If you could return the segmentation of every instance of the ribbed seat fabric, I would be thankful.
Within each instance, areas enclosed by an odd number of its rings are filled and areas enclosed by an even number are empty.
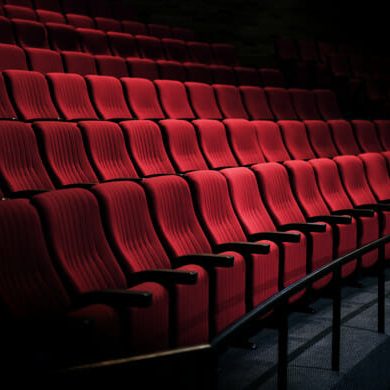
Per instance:
[[[99,30],[117,32],[121,32],[122,30],[121,23],[117,20],[108,17],[104,17],[98,16],[99,17],[95,17],[95,21],[96,25]]]
[[[268,104],[265,94],[264,89],[259,87],[245,86],[238,87],[242,95],[242,99],[245,105],[246,110],[252,120],[273,120],[274,117]]]
[[[195,130],[192,124],[183,120],[173,120],[169,119],[160,121],[159,123],[164,133],[167,145],[167,149],[178,172],[185,172],[194,170],[207,169],[207,165],[199,147]]]
[[[290,89],[289,93],[292,99],[293,105],[298,116],[302,120],[317,120],[321,119],[321,117],[317,107],[314,94],[310,90],[300,89],[294,88],[296,89]]]
[[[42,73],[55,72],[64,72],[61,56],[58,52],[47,49],[35,48],[25,48],[25,52],[27,55],[28,61],[32,70],[37,71]]]
[[[222,115],[217,104],[217,103],[213,88],[211,86],[204,83],[192,82],[186,82],[185,85],[187,89],[191,104],[195,114],[202,119],[222,119]]]
[[[374,123],[370,121],[366,120],[352,120],[351,122],[354,129],[357,140],[361,150],[365,152],[380,152],[384,150],[380,143]]]
[[[338,119],[343,118],[339,108],[336,96],[332,91],[323,89],[318,89],[313,91],[316,97],[317,104],[322,117],[325,120]]]
[[[163,38],[161,41],[163,45],[165,50],[166,58],[169,60],[177,61],[181,62],[185,62],[189,60],[189,54],[185,43],[183,40],[170,38]]]
[[[138,54],[134,37],[127,33],[109,31],[107,33],[107,37],[109,41],[112,52],[114,55],[126,58],[127,57],[137,56]]]
[[[49,45],[46,30],[43,24],[34,21],[18,19],[13,19],[12,23],[14,27],[17,39],[20,46],[24,48],[28,47],[43,48],[49,49]]]
[[[167,80],[175,80],[183,82],[186,80],[186,74],[185,69],[181,63],[176,61],[164,60],[157,60],[156,62],[159,72],[160,78]]]
[[[338,154],[351,154],[356,155],[360,153],[360,149],[358,145],[351,125],[349,121],[343,120],[329,120],[328,123],[331,129],[334,141],[337,148],[339,152]]]
[[[158,59],[164,59],[164,54],[163,49],[161,43],[159,39],[155,37],[140,35],[135,36],[136,39],[138,50],[141,56],[145,58],[157,60]]]
[[[211,71],[207,65],[200,63],[186,62],[183,64],[187,74],[187,79],[192,82],[197,82],[201,83],[212,84],[213,81]]]
[[[80,131],[75,123],[55,122],[37,122],[33,125],[41,142],[47,164],[58,187],[70,185],[98,183],[98,180],[88,160]]]
[[[222,113],[225,118],[249,119],[240,96],[240,92],[238,88],[233,86],[217,84],[214,84],[213,86],[219,105],[220,109]]]
[[[144,180],[144,186],[151,201],[153,212],[159,229],[170,254],[174,258],[181,256],[199,253],[209,254],[214,252],[201,227],[195,212],[190,190],[184,178],[176,176],[161,176]],[[234,266],[227,268],[216,267],[210,285],[213,289],[210,294],[211,300],[210,305],[214,314],[211,334],[219,333],[239,318],[245,313],[245,265],[243,257],[237,253],[231,252],[224,252],[220,254],[234,256]]]
[[[267,96],[270,107],[275,117],[279,120],[291,120],[298,119],[297,115],[293,107],[292,101],[290,96],[287,90],[283,88],[271,87],[265,87],[264,90]]]
[[[380,140],[383,146],[384,150],[390,150],[390,121],[388,120],[375,120],[374,122],[377,128]]]
[[[61,52],[62,55],[65,69],[67,73],[74,73],[78,74],[83,75],[97,74],[97,69],[94,57],[91,54],[78,52]]]
[[[98,119],[93,107],[89,98],[86,82],[82,76],[75,74],[50,73],[47,76],[52,88],[55,101],[64,118],[67,120],[79,120]]]
[[[129,75],[128,73],[126,61],[122,58],[109,55],[96,55],[95,58],[97,66],[98,72],[101,76],[102,75],[112,76],[117,78],[126,77]]]
[[[56,23],[47,23],[46,28],[48,32],[49,39],[51,46],[54,50],[63,51],[81,51],[81,47],[79,41],[77,32],[74,27],[69,25]]]
[[[305,120],[304,123],[307,129],[307,132],[309,136],[311,146],[315,152],[317,157],[333,157],[339,154],[338,152],[332,138],[331,131],[327,123],[323,121],[317,120]]]
[[[1,161],[0,165],[0,169],[2,180],[2,190],[6,195],[26,191],[42,191],[55,189],[43,164],[39,153],[37,141],[30,125],[25,123],[13,121],[0,121],[0,157]]]
[[[4,81],[3,75],[0,72],[0,119],[9,119],[13,120],[16,119],[16,114],[13,108],[7,92],[6,87]]]
[[[154,80],[159,78],[158,68],[156,62],[150,59],[142,58],[129,57],[127,60],[129,75],[134,78],[143,78],[151,80]]]
[[[137,120],[133,121],[120,122],[125,135],[132,160],[139,170],[142,176],[146,176],[162,174],[170,174],[175,173],[174,169],[165,149],[163,139],[158,125],[152,121],[146,120]]]
[[[209,44],[207,43],[192,41],[188,41],[187,44],[188,50],[189,50],[192,61],[195,62],[206,64],[211,64],[213,61],[211,48]]]
[[[111,55],[106,34],[102,31],[86,28],[76,28],[79,35],[85,52],[95,55]]]
[[[122,179],[139,177],[127,152],[124,136],[119,125],[111,122],[101,121],[84,121],[78,123],[83,135],[86,146],[89,152],[92,164],[98,176],[101,181]]]
[[[93,190],[103,207],[103,211],[106,216],[107,225],[113,247],[122,265],[128,273],[157,269],[171,269],[172,265],[157,235],[152,222],[145,193],[140,185],[132,182],[116,182],[98,185]],[[209,307],[208,303],[209,295],[208,276],[205,270],[199,266],[189,264],[178,267],[174,270],[196,272],[198,276],[197,284],[188,286],[177,284],[167,289],[174,298],[170,306],[171,315],[174,321],[174,333],[175,345],[179,346],[192,345],[207,342],[209,331],[208,321]]]
[[[96,27],[92,18],[86,15],[70,13],[67,13],[66,16],[68,23],[76,28],[94,29]]]

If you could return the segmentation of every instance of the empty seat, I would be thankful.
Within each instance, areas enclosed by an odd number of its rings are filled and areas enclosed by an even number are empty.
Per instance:
[[[18,115],[26,121],[58,119],[59,115],[52,101],[46,79],[41,73],[33,71],[14,70],[4,71],[3,73],[8,82]]]
[[[130,76],[136,78],[142,78],[152,80],[159,79],[158,69],[156,64],[154,60],[142,58],[128,58],[127,61],[129,73]]]
[[[111,55],[106,34],[102,31],[85,28],[78,28],[77,31],[79,35],[85,52],[95,55]]]
[[[337,148],[339,152],[338,154],[354,154],[356,155],[360,153],[360,150],[354,135],[352,126],[348,121],[342,120],[329,120],[328,123],[332,131],[334,141]]]
[[[280,128],[277,123],[269,121],[252,121],[251,123],[255,126],[257,133],[257,139],[266,161],[275,162],[281,162],[286,161],[291,159],[290,155],[284,143]]]
[[[0,171],[2,179],[2,189],[5,195],[17,195],[17,193],[27,193],[37,191],[43,191],[55,189],[48,175],[40,157],[36,138],[30,125],[21,122],[11,121],[0,121],[0,131],[1,135],[0,140],[0,157],[1,161],[0,166]]]
[[[151,23],[147,25],[150,35],[155,37],[162,38],[167,38],[171,37],[171,31],[169,26],[160,24]]]
[[[294,107],[299,119],[304,120],[315,120],[322,119],[318,111],[314,95],[311,91],[303,89],[290,89],[289,92],[292,98],[293,103]]]
[[[207,169],[207,165],[199,147],[195,130],[192,124],[183,120],[173,120],[169,119],[167,120],[163,120],[159,122],[165,136],[168,152],[171,157],[177,172],[186,172],[196,170]]]
[[[270,87],[266,87],[264,90],[268,99],[269,104],[272,111],[274,115],[278,120],[291,119],[298,119],[298,118],[293,107],[291,98],[287,90],[283,88]]]
[[[145,24],[137,21],[129,20],[122,20],[122,23],[121,21],[123,31],[130,34],[135,35],[139,34],[144,35],[142,34],[147,34],[147,29]]]
[[[15,120],[16,118],[16,114],[14,109],[11,103],[9,96],[7,92],[6,87],[2,73],[0,73],[0,119],[6,119]],[[0,46],[0,54],[1,52],[1,44]]]
[[[237,162],[234,157],[229,145],[224,125],[220,121],[214,120],[200,119],[202,120],[195,120],[192,122],[197,132],[200,146],[207,162],[210,167],[214,169],[218,169],[237,166]]]
[[[10,20],[0,15],[0,41],[3,45],[3,43],[10,44],[15,44],[16,42],[13,31],[13,28]]]
[[[67,73],[74,73],[82,75],[90,75],[97,74],[97,69],[95,59],[92,55],[87,53],[73,52],[61,52],[65,69]]]
[[[161,103],[164,110],[168,118],[177,119],[194,119],[195,117],[190,106],[184,84],[178,81],[170,80],[155,80],[155,84],[159,93]]]
[[[163,38],[161,41],[163,45],[165,51],[166,57],[169,60],[184,62],[189,60],[189,55],[185,42],[181,40],[177,39],[167,38]]]
[[[215,95],[214,90],[211,86],[203,83],[193,82],[186,82],[185,85],[187,89],[191,104],[196,116],[202,119],[222,119],[222,115],[217,104]]]
[[[213,61],[211,47],[208,43],[199,42],[193,41],[189,41],[191,42],[187,42],[187,45],[190,53],[191,59],[195,62],[206,64],[211,64]]]
[[[374,123],[370,121],[366,120],[352,120],[351,122],[353,126],[357,140],[361,150],[365,152],[381,152],[383,149],[380,143]]]
[[[164,59],[164,55],[162,46],[161,41],[157,38],[148,36],[140,35],[136,35],[135,37],[140,55],[145,58],[157,60],[155,59]]]
[[[223,121],[226,127],[228,136],[232,150],[236,158],[240,165],[250,165],[266,161],[265,160],[262,151],[258,142],[256,127],[249,121],[242,119],[227,119]]]
[[[135,178],[138,176],[132,163],[127,153],[125,141],[122,131],[118,124],[104,121],[83,121],[78,123],[82,132],[91,162],[98,176],[101,181]]]
[[[44,48],[48,49],[49,47],[46,29],[43,24],[34,21],[17,19],[13,19],[13,23],[18,41],[21,47],[29,47]]]
[[[25,52],[27,55],[28,61],[32,70],[37,71],[42,73],[55,72],[64,72],[61,56],[58,52],[51,50],[47,49],[35,48],[26,48]]]
[[[73,26],[55,23],[47,23],[46,26],[51,46],[53,49],[61,51],[81,51],[78,34]]]
[[[313,150],[310,145],[305,126],[302,122],[296,121],[291,121],[283,120],[278,122],[281,129],[285,144],[289,152],[293,159],[300,159],[302,160],[314,158],[316,157]]]
[[[57,187],[81,184],[90,184],[98,182],[98,180],[92,169],[87,157],[80,131],[76,125],[78,124],[61,122],[35,122],[34,127],[41,144],[44,155],[45,161]]]
[[[127,33],[113,32],[109,31],[111,32],[107,32],[107,37],[109,41],[112,52],[114,55],[126,58],[129,57],[138,56],[138,52],[136,46],[135,40],[133,36]]]
[[[32,8],[20,6],[8,5],[4,5],[3,8],[7,17],[14,19],[23,19],[28,20],[35,21],[37,20],[37,16],[35,12]]]
[[[323,119],[327,120],[334,119],[338,119],[343,118],[339,108],[336,96],[333,91],[322,89],[318,89],[313,91],[316,97],[318,107]]]
[[[138,78],[123,78],[122,81],[125,91],[125,95],[132,111],[138,119],[163,119],[164,115],[161,107],[159,103],[157,93],[154,84],[150,80]]]
[[[137,120],[133,121],[120,122],[127,140],[127,143],[132,159],[137,167],[142,176],[146,176],[164,174],[170,174],[175,173],[175,171],[165,149],[161,132],[157,124],[148,120]]]
[[[55,12],[48,10],[37,9],[36,12],[38,19],[41,23],[49,23],[47,22],[54,23],[61,23],[65,24],[66,22],[64,15],[58,12]]]
[[[96,55],[95,58],[97,66],[98,71],[100,75],[112,76],[117,78],[126,77],[128,76],[128,73],[126,61],[122,58],[109,55]]]
[[[234,65],[238,63],[236,49],[234,45],[223,43],[212,43],[211,46],[212,49],[214,62],[217,64],[228,65]]]
[[[96,25],[99,30],[121,32],[122,28],[121,23],[117,20],[111,18],[105,17],[100,17],[95,17],[95,21]]]
[[[237,81],[239,86],[240,85],[247,86],[247,85],[252,86],[256,86],[260,85],[260,78],[258,73],[256,69],[255,68],[247,67],[236,66],[234,69],[236,76]]]
[[[210,69],[212,73],[213,78],[213,82],[216,84],[221,84],[236,85],[237,83],[235,73],[232,67],[224,65],[210,65]]]
[[[73,13],[77,14],[86,15],[88,14],[88,5],[86,0],[68,0],[64,1],[61,1],[63,11],[66,13]]]
[[[332,157],[338,155],[338,152],[334,143],[329,125],[325,122],[320,120],[308,120],[304,121],[310,141],[312,147],[318,158],[319,157]]]
[[[265,94],[264,89],[259,87],[247,86],[241,86],[239,87],[245,107],[251,119],[258,120],[273,120],[274,117],[268,104]]]
[[[0,71],[11,69],[28,70],[25,54],[23,50],[19,47],[15,45],[5,44],[0,44]]]
[[[52,73],[47,75],[53,91],[53,95],[58,108],[66,120],[79,120],[98,119],[89,98],[86,82],[82,76],[75,74],[68,74]]]
[[[105,120],[120,120],[131,119],[132,117],[125,100],[121,83],[117,78],[105,76],[92,76],[94,75],[86,77],[92,100],[99,115]]]
[[[35,7],[38,9],[47,10],[58,12],[62,12],[60,4],[58,0],[34,0]]]
[[[225,118],[239,118],[248,119],[248,115],[246,112],[241,99],[240,92],[238,88],[233,86],[214,84],[213,87],[222,113]]]
[[[172,36],[175,38],[180,39],[186,41],[190,41],[195,39],[195,36],[194,31],[188,28],[178,27],[173,27],[171,28],[172,32]]]
[[[283,73],[278,69],[270,68],[260,68],[259,72],[261,79],[263,85],[269,87],[285,87],[286,83],[284,79]]]
[[[390,121],[388,120],[375,120],[374,122],[377,128],[379,137],[382,145],[383,145],[384,150],[390,150]]]
[[[183,82],[186,80],[186,74],[185,69],[181,63],[176,61],[161,60],[157,60],[156,63],[159,71],[160,77],[161,79],[172,80],[177,80]]]
[[[212,84],[213,81],[211,72],[210,68],[207,65],[199,63],[187,62],[183,64],[186,70],[187,74],[187,78],[189,81],[205,83],[210,84]]]
[[[81,28],[92,29],[96,27],[92,18],[86,15],[79,14],[67,13],[66,18],[69,24],[76,28]]]

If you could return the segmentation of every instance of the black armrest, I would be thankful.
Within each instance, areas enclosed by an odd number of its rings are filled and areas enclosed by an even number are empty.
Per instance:
[[[381,211],[390,211],[390,204],[382,203],[377,203],[375,204],[368,204],[357,206],[355,207],[358,209],[369,209],[380,212]]]
[[[383,199],[385,200],[380,200],[380,204],[381,203],[387,204],[390,203],[390,199]]]
[[[98,184],[98,182],[94,183],[76,183],[64,185],[60,185],[60,188],[63,189],[81,188],[88,189],[92,188],[93,186]]]
[[[282,231],[289,230],[297,230],[303,232],[301,233],[321,232],[325,232],[326,230],[326,226],[325,224],[315,223],[291,223],[293,224],[288,224],[279,226],[278,229]]]
[[[176,284],[184,284],[189,285],[196,284],[198,276],[197,272],[191,271],[180,271],[169,269],[159,269],[157,270],[151,270],[143,271],[132,273],[128,276],[129,285],[133,286],[141,283],[148,282],[153,282],[162,284],[168,286]]]
[[[112,182],[123,181],[142,182],[142,178],[134,178],[124,177],[122,178],[115,178],[104,180],[104,182]]]
[[[7,198],[11,199],[26,198],[30,198],[36,195],[50,191],[49,189],[38,189],[34,190],[27,190],[17,191],[10,193],[7,194]]]
[[[349,215],[353,217],[373,217],[374,215],[374,211],[369,209],[341,209],[343,210],[338,210],[333,212],[332,214],[337,215]]]
[[[118,290],[111,289],[109,290],[93,291],[81,294],[76,298],[75,303],[78,306],[85,306],[95,304],[104,304],[112,306],[123,306],[146,307],[150,306],[152,302],[152,295],[150,292],[142,291]]]
[[[234,251],[240,253],[244,255],[257,254],[268,254],[270,250],[270,245],[268,244],[257,243],[247,242],[232,242],[228,243],[220,244],[215,247],[215,252]]]
[[[249,241],[254,241],[267,240],[272,241],[276,243],[290,242],[295,243],[300,242],[300,234],[295,233],[291,233],[281,232],[276,231],[274,232],[261,232],[252,234],[248,236]]]
[[[171,261],[174,267],[175,268],[181,266],[192,264],[198,265],[207,268],[222,267],[226,268],[234,266],[234,257],[229,255],[209,254],[192,254],[188,255],[181,256],[176,258]]]
[[[325,222],[334,225],[340,224],[347,225],[352,223],[352,219],[351,216],[345,215],[325,215],[323,216],[317,216],[308,218],[309,223],[310,222]]]

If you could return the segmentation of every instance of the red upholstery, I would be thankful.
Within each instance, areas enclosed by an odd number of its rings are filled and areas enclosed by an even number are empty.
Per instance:
[[[213,61],[212,57],[212,53],[210,45],[207,43],[192,41],[188,42],[187,41],[187,46],[190,53],[191,58],[193,62],[196,62],[206,64],[211,64]]]
[[[186,44],[183,40],[170,38],[163,38],[161,41],[163,45],[165,51],[166,57],[169,60],[184,62],[189,60],[189,55]]]
[[[234,69],[236,76],[238,84],[238,85],[247,86],[256,86],[260,85],[260,78],[258,73],[256,69],[254,68],[249,67],[236,66]]]
[[[36,12],[38,18],[41,23],[61,23],[65,24],[66,22],[64,15],[63,15],[59,12],[50,11],[50,10],[37,9]]]
[[[355,132],[356,138],[361,149],[365,152],[379,152],[383,151],[383,147],[382,147],[379,139],[377,133],[374,123],[367,120],[352,120],[351,122]]]
[[[3,76],[0,72],[0,119],[16,119],[16,114],[9,98],[6,88]]]
[[[26,48],[25,51],[27,55],[28,61],[32,70],[37,71],[42,73],[55,72],[64,72],[61,56],[58,52],[52,50],[37,48]]]
[[[280,70],[271,68],[260,68],[259,71],[263,85],[269,87],[285,87],[286,83],[285,82],[283,74]]]
[[[14,45],[6,44],[0,44],[0,71],[11,69],[28,70],[25,54],[23,50],[19,47]]]
[[[327,123],[323,121],[317,120],[305,120],[304,123],[307,129],[311,145],[317,156],[318,157],[332,157],[338,155],[338,152],[332,138],[331,131]]]
[[[63,11],[66,13],[74,13],[83,15],[87,15],[88,13],[88,2],[85,0],[68,0],[64,1],[61,1]]]
[[[111,18],[105,17],[95,17],[95,22],[98,29],[105,31],[121,32],[122,28],[121,23],[117,20]]]
[[[136,39],[138,50],[141,56],[145,58],[157,60],[155,59],[164,59],[164,55],[162,46],[161,42],[158,38],[149,36],[139,35],[134,36]]]
[[[3,8],[7,17],[15,19],[15,18],[28,20],[35,21],[37,20],[37,16],[35,12],[32,8],[22,6],[10,5],[4,5]]]
[[[317,105],[323,119],[327,120],[334,119],[338,119],[343,118],[339,108],[336,96],[332,91],[323,89],[318,89],[313,91],[316,97]]]
[[[57,12],[61,12],[61,9],[60,4],[58,0],[34,0],[35,7],[38,9],[43,10],[48,10]]]
[[[210,65],[209,68],[211,71],[213,79],[214,84],[222,84],[235,85],[238,83],[237,82],[234,70],[231,66],[221,65]]]
[[[264,89],[267,96],[270,107],[275,117],[279,120],[285,120],[298,119],[297,115],[293,107],[291,98],[287,90],[283,88],[271,87],[266,87]]]
[[[96,27],[92,18],[84,14],[81,14],[67,13],[66,16],[68,23],[76,28],[81,28],[92,29]]]
[[[86,53],[72,52],[62,52],[62,55],[65,69],[67,73],[74,73],[78,74],[83,75],[97,74],[97,70],[95,61],[94,57],[90,54]]]
[[[242,95],[242,99],[245,105],[245,107],[251,119],[258,120],[273,120],[274,118],[267,101],[264,90],[260,87],[244,86],[239,87],[239,88]]]
[[[135,40],[133,36],[127,33],[114,32],[110,31],[111,32],[107,32],[107,37],[109,41],[112,52],[114,55],[119,56],[126,58],[127,57],[138,56],[138,53]]]
[[[171,80],[175,80],[183,82],[186,80],[186,73],[185,69],[181,63],[176,61],[164,60],[157,60],[156,63],[159,70],[160,78],[162,79]]]
[[[3,45],[3,43],[10,44],[15,44],[16,42],[11,22],[9,19],[4,17],[0,15],[0,41]]]
[[[209,85],[203,83],[193,82],[186,82],[185,85],[187,89],[191,104],[196,116],[202,119],[222,119],[222,115],[217,104],[217,103],[213,88]]]
[[[51,46],[53,49],[63,51],[81,51],[78,34],[73,26],[55,23],[47,23],[46,26]]]
[[[183,64],[186,70],[187,74],[187,78],[189,81],[203,83],[211,84],[212,82],[212,76],[210,68],[207,65],[199,63],[187,62]]]
[[[98,71],[100,75],[112,76],[117,78],[126,77],[129,75],[128,73],[126,61],[122,58],[109,55],[96,55],[95,58],[97,65]]]
[[[245,110],[243,103],[240,96],[240,92],[238,88],[233,86],[226,85],[214,84],[213,87],[222,113],[225,118],[237,118],[248,119],[248,115]]]
[[[222,43],[212,43],[211,46],[213,54],[214,61],[216,64],[229,65],[234,65],[238,63],[236,50],[234,45]]]
[[[124,32],[134,35],[139,34],[146,34],[147,32],[146,25],[143,23],[135,21],[129,20],[124,20],[120,23],[122,23],[122,28]]]
[[[136,78],[143,78],[147,79],[152,80],[158,79],[159,77],[158,69],[155,61],[148,59],[141,58],[137,58],[133,57],[134,58],[127,58],[127,61],[129,73],[130,76]]]
[[[360,153],[360,149],[357,143],[351,124],[345,120],[329,120],[328,123],[332,131],[334,141],[337,148],[340,154],[354,154],[356,155]]]
[[[150,35],[155,37],[162,38],[167,38],[171,37],[171,31],[169,26],[160,24],[150,23],[152,24],[148,24],[148,28]]]
[[[293,105],[298,116],[302,120],[317,120],[321,119],[321,117],[316,104],[315,97],[312,91],[303,89],[299,89],[290,89],[289,92],[292,99]]]
[[[12,23],[14,27],[16,36],[19,44],[22,48],[29,47],[44,48],[48,49],[49,45],[46,30],[43,24],[34,21],[18,19],[13,19]]]
[[[374,122],[377,128],[379,135],[380,140],[383,146],[384,150],[390,150],[390,121],[388,120],[375,120]]]
[[[76,28],[78,33],[83,47],[85,52],[95,55],[111,55],[111,52],[109,48],[108,41],[106,34],[102,31],[92,29],[88,28]]]

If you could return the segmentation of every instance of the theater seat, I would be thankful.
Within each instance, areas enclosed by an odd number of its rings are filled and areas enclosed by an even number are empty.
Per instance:
[[[210,65],[209,68],[211,70],[213,81],[216,84],[221,84],[236,85],[237,83],[236,77],[233,69],[231,66],[221,65]]]
[[[0,42],[3,44],[16,44],[16,42],[11,21],[7,18],[5,17],[0,15]]]
[[[63,51],[61,54],[63,59],[64,66],[67,73],[75,73],[81,75],[90,75],[97,74],[97,69],[95,59],[91,54],[78,52],[68,52]]]
[[[339,153],[337,154],[352,154],[357,155],[360,153],[360,149],[358,145],[352,128],[351,123],[345,120],[329,120],[328,123],[332,132],[333,137],[334,141]]]
[[[26,70],[28,69],[27,65],[26,58],[24,51],[19,47],[15,45],[5,44],[0,44],[0,71],[11,69],[18,70]]]
[[[43,24],[34,21],[18,19],[13,19],[12,22],[19,45],[24,48],[29,47],[42,48],[49,49],[49,45],[46,30]]]
[[[14,19],[22,19],[26,20],[35,21],[37,20],[37,16],[34,10],[31,8],[23,6],[11,5],[8,4],[3,6],[3,8],[7,17]]]
[[[192,82],[197,82],[201,83],[212,84],[213,81],[211,71],[209,67],[207,65],[199,63],[190,62],[186,62],[183,64],[186,70],[187,74],[187,80],[191,81]]]
[[[185,85],[186,86],[191,103],[193,109],[196,116],[202,119],[222,119],[222,115],[219,109],[214,92],[213,88],[211,86],[204,83],[192,82],[186,82]]]
[[[269,104],[272,111],[275,117],[279,120],[297,120],[298,118],[293,107],[291,98],[287,90],[283,88],[271,87],[265,87],[264,90],[268,99]]]
[[[211,46],[212,51],[213,55],[214,63],[224,65],[236,65],[238,61],[237,58],[237,54],[234,45],[229,44],[225,43],[212,43]]]
[[[157,66],[156,62],[150,59],[142,58],[129,57],[127,60],[128,68],[129,72],[129,76],[135,78],[142,78],[152,80],[158,79],[159,75]]]
[[[62,51],[81,51],[81,47],[79,42],[79,38],[77,32],[73,26],[63,24],[55,23],[47,23],[46,26],[51,47],[55,50]]]
[[[186,81],[186,74],[185,69],[181,63],[176,61],[164,60],[157,60],[156,62],[159,72],[160,77],[161,79],[172,80],[176,80],[182,82]]]
[[[163,45],[165,51],[166,57],[169,60],[177,61],[181,62],[185,62],[189,60],[189,54],[185,43],[183,40],[170,38],[163,38],[161,41]]]
[[[96,55],[95,58],[97,66],[98,72],[100,75],[111,76],[118,78],[125,77],[129,76],[127,68],[127,63],[123,58],[109,55]]]
[[[169,26],[161,24],[151,23],[147,25],[150,35],[154,37],[163,38],[167,38],[171,37],[171,30]]]
[[[249,119],[248,115],[245,110],[244,106],[241,99],[240,92],[238,88],[230,85],[214,84],[213,86],[218,102],[220,109],[222,113],[225,118],[245,119]]]
[[[317,105],[323,119],[326,120],[338,119],[343,118],[335,95],[331,90],[321,89],[313,90],[316,97]]]
[[[107,17],[98,16],[94,18],[95,20],[96,25],[99,30],[117,32],[121,32],[122,28],[121,23],[117,20]]]
[[[379,139],[377,133],[376,128],[373,122],[366,120],[352,120],[351,123],[354,129],[357,141],[359,145],[361,150],[365,152],[379,152],[383,151],[383,147],[382,147]]]
[[[317,157],[333,157],[339,154],[334,143],[332,136],[331,131],[327,122],[318,120],[305,120],[304,123],[307,129],[311,145],[316,154]]]
[[[264,89],[259,87],[245,86],[240,86],[239,88],[241,93],[242,99],[245,105],[246,110],[252,120],[273,120],[274,116],[270,108],[265,95]]]
[[[147,34],[147,29],[145,24],[137,21],[131,20],[122,20],[121,22],[123,31],[130,34],[135,35],[140,34],[142,35]]]
[[[111,52],[109,48],[108,41],[106,34],[102,31],[89,28],[77,28],[76,31],[78,32],[84,51],[91,54],[96,55],[111,55]]]
[[[189,41],[188,40],[187,45],[192,61],[195,62],[205,64],[212,64],[213,61],[211,48],[209,44],[207,43],[200,42],[194,41]]]
[[[59,12],[49,11],[51,10],[36,9],[36,13],[39,21],[42,23],[59,23],[66,24],[66,20],[64,16],[64,15]]]
[[[175,38],[180,39],[184,41],[192,41],[195,39],[195,35],[194,31],[188,28],[180,27],[173,27],[171,28],[172,32],[172,36]]]
[[[137,57],[138,53],[135,40],[133,36],[127,33],[109,31],[107,33],[107,37],[109,41],[112,52],[114,55],[126,58],[129,57]]]
[[[160,39],[154,37],[143,35],[136,35],[135,37],[137,44],[138,50],[140,54],[143,58],[151,59],[155,60],[160,59],[164,59],[164,54]]]
[[[84,14],[66,13],[66,18],[69,24],[77,28],[93,29],[95,28],[95,24],[92,18]]]
[[[296,112],[300,120],[317,120],[321,119],[320,113],[318,111],[316,103],[314,94],[309,90],[294,88],[289,89],[289,93],[292,99],[293,105]]]
[[[64,72],[64,70],[61,57],[59,53],[55,51],[47,49],[35,48],[25,48],[25,52],[27,55],[28,61],[32,70],[37,71],[42,73],[55,72]]]
[[[238,85],[247,86],[259,86],[261,82],[260,79],[257,69],[249,67],[235,66],[234,69],[235,72]]]
[[[381,143],[383,146],[384,150],[390,150],[390,121],[388,120],[375,120],[374,122],[377,128],[379,136]]]
[[[15,120],[16,118],[16,114],[9,98],[9,96],[7,92],[6,87],[2,73],[0,73],[0,119],[5,120],[3,119]]]

